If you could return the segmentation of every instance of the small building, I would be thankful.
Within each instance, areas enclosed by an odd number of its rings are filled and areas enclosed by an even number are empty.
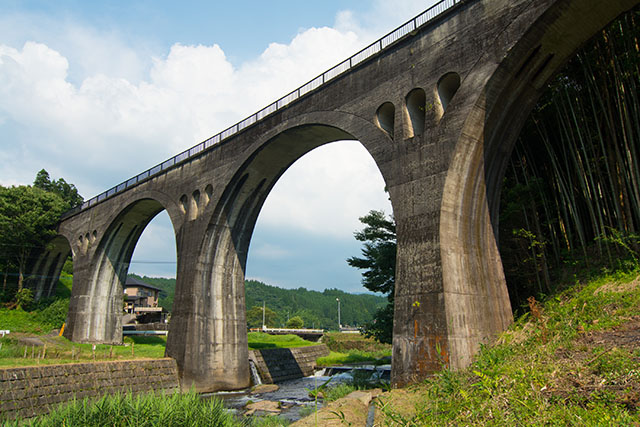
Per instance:
[[[127,314],[125,323],[145,323],[164,322],[166,318],[166,313],[158,304],[159,297],[162,290],[133,277],[127,277],[124,289],[124,309]]]

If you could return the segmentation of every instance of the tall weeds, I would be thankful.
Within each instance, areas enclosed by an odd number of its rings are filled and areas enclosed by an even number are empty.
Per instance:
[[[141,395],[123,394],[103,397],[95,402],[85,399],[76,401],[68,405],[62,406],[45,416],[40,417],[25,423],[32,427],[85,426],[134,426],[138,427],[183,426],[195,427],[202,426],[218,426],[222,427],[238,425],[231,414],[225,410],[220,400],[216,399],[201,399],[197,393],[193,391],[184,394],[178,393],[167,395],[157,393]],[[16,423],[12,424],[8,422],[4,425],[25,425]]]

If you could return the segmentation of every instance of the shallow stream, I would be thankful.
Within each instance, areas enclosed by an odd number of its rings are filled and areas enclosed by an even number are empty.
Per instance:
[[[317,400],[310,396],[310,392],[320,387],[331,379],[329,386],[333,386],[343,383],[347,383],[353,380],[352,366],[348,367],[343,366],[324,369],[317,371],[315,375],[277,383],[278,390],[261,393],[252,393],[250,389],[232,392],[220,392],[204,395],[202,397],[216,396],[222,399],[226,407],[240,415],[244,414],[246,405],[251,402],[255,403],[264,401],[279,402],[280,410],[279,416],[290,421],[295,421],[312,412],[316,407],[320,409],[323,405],[322,399]],[[384,380],[390,370],[390,366],[375,367],[369,366],[360,366],[355,369],[370,369],[378,371],[374,374],[374,379],[380,379]],[[268,413],[258,410],[254,415],[264,415]],[[331,376],[325,375],[325,371],[335,374]]]

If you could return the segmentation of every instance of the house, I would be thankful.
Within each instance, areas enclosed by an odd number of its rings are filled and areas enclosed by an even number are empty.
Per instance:
[[[162,290],[133,277],[127,277],[124,288],[124,310],[128,315],[123,323],[143,323],[164,322],[166,318],[166,313],[158,304],[159,296]]]

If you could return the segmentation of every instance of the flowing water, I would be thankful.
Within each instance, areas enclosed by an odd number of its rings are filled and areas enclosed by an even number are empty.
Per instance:
[[[279,416],[293,422],[323,406],[323,400],[311,397],[310,392],[320,387],[330,380],[329,386],[334,386],[343,383],[349,383],[353,381],[353,366],[347,367],[335,367],[318,370],[315,375],[281,382],[277,384],[278,390],[259,394],[253,393],[248,389],[234,392],[219,392],[202,396],[215,396],[223,400],[225,407],[241,415],[245,412],[245,406],[250,402],[257,402],[266,401],[279,402],[281,410]],[[390,371],[390,365],[378,367],[370,366],[361,366],[355,369],[373,371],[371,379],[375,381],[385,381]],[[264,415],[260,411],[255,415]]]

